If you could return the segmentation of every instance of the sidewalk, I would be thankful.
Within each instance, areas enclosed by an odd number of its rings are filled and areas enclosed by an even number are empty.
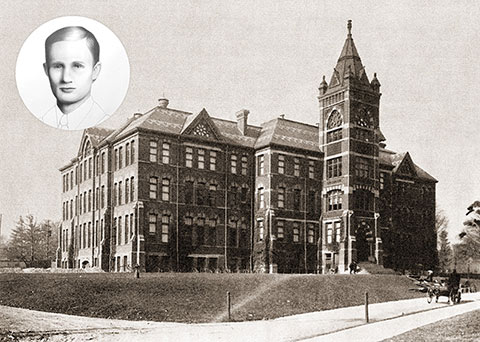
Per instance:
[[[232,323],[193,324],[148,322],[140,322],[113,320],[55,314],[0,306],[0,328],[18,332],[29,330],[49,337],[48,341],[82,341],[86,340],[107,341],[140,341],[144,342],[153,341],[267,341],[379,341],[418,327],[443,319],[467,312],[480,309],[480,293],[462,294],[462,303],[448,306],[446,297],[440,297],[440,303],[428,304],[426,298],[421,298],[369,305],[370,324],[365,324],[365,309],[363,305],[285,317],[267,321],[255,321]]]

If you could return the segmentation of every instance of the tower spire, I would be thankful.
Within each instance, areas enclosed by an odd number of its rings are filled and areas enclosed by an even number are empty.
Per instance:
[[[348,20],[347,25],[348,33],[347,37],[350,38],[352,37],[351,31],[352,27],[352,20]]]

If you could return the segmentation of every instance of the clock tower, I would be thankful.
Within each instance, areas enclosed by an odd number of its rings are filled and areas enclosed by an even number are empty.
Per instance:
[[[379,193],[379,149],[384,139],[379,127],[379,114],[380,84],[375,74],[370,83],[354,43],[351,32],[352,24],[350,19],[347,25],[348,32],[346,41],[328,84],[324,76],[319,88],[319,105],[320,109],[319,132],[319,145],[324,154],[324,164],[322,196],[323,200],[322,231],[322,272],[338,267],[339,272],[347,271],[350,263],[367,261],[382,264],[381,237],[377,228]]]

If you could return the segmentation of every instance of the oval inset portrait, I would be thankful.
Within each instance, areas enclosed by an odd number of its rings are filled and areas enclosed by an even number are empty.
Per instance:
[[[98,125],[115,113],[127,93],[130,75],[130,68],[127,54],[121,42],[113,32],[101,23],[85,17],[69,16],[54,19],[38,27],[25,41],[18,55],[16,67],[16,78],[18,91],[24,103],[31,113],[47,125],[64,130],[79,130]]]

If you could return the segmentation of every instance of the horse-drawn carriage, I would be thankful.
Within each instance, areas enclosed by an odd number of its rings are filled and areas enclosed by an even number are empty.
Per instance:
[[[461,298],[461,292],[459,286],[447,286],[445,283],[431,282],[424,281],[424,285],[426,289],[427,298],[427,302],[430,304],[435,296],[435,302],[437,303],[440,296],[446,296],[448,299],[448,303],[456,304],[460,302]]]

